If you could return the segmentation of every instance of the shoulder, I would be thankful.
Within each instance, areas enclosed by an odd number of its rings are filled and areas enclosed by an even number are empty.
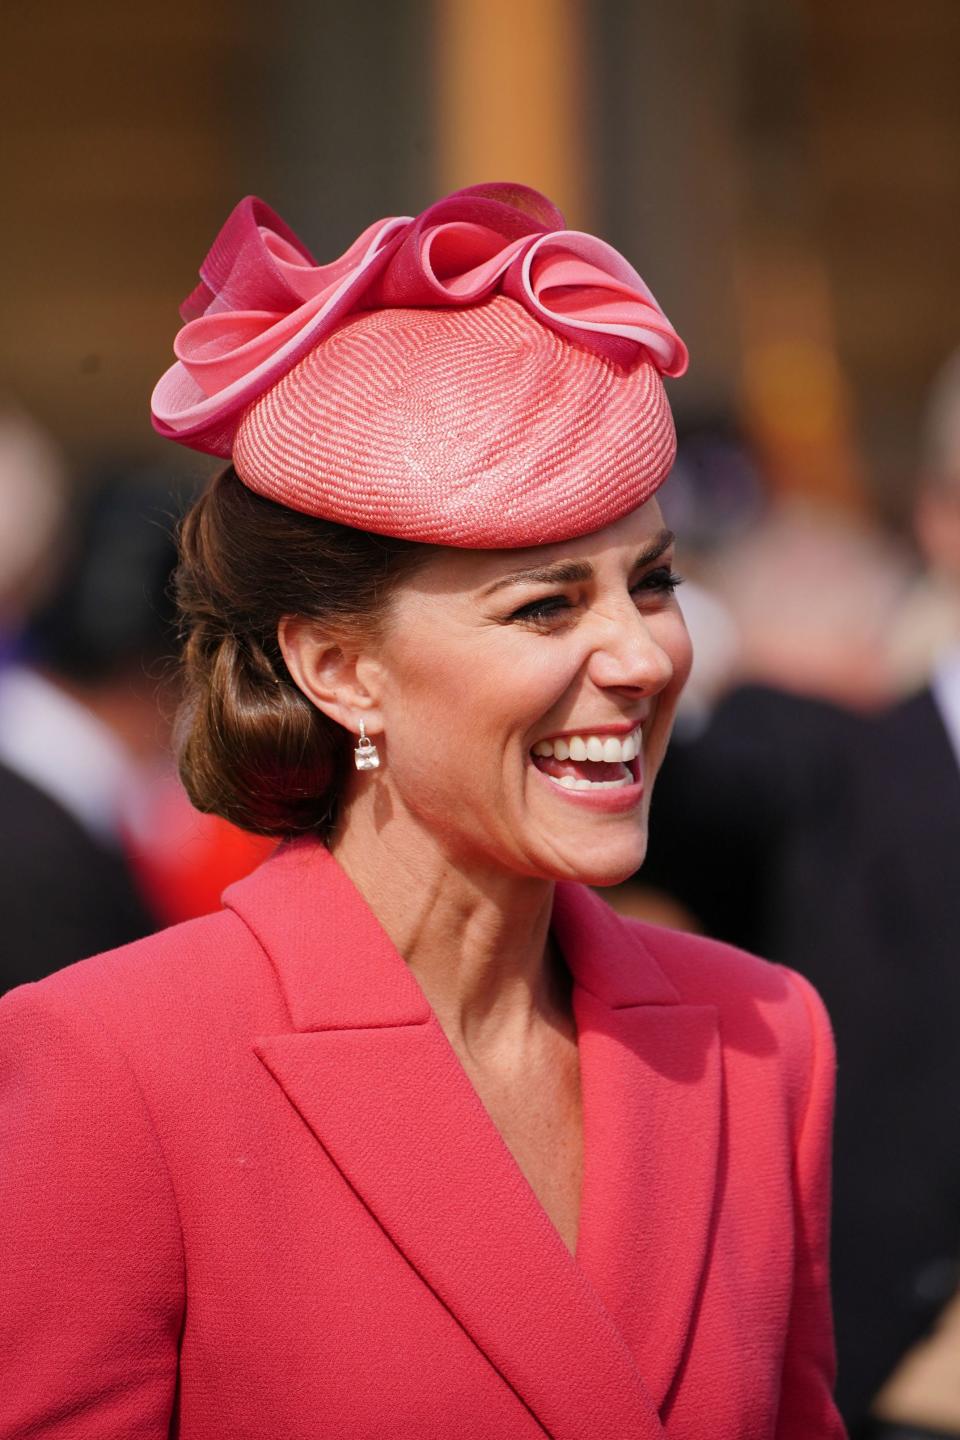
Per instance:
[[[792,969],[767,961],[724,942],[618,916],[623,943],[652,958],[678,996],[679,1003],[716,1008],[722,1043],[741,1069],[776,1071],[802,1111],[815,1076],[822,1076],[829,1085],[834,1070],[835,1059],[832,1029],[822,1000],[809,981]]]
[[[71,1031],[107,1034],[127,1053],[144,1046],[174,1044],[208,1028],[220,1029],[235,1019],[247,1018],[275,996],[276,986],[270,965],[248,928],[232,912],[222,911],[169,928],[121,947],[75,963],[35,983],[12,990],[0,1000],[0,1036],[7,1035],[21,1023],[36,1025],[42,1016]]]
[[[730,944],[707,937],[625,918],[623,924],[634,944],[642,946],[652,955],[686,1003],[716,1005],[726,1021],[733,1024],[753,1011],[777,1018],[779,1027],[802,1034],[830,1027],[822,1001],[811,983],[791,968],[766,960]]]
[[[560,922],[560,938],[577,980],[616,1007],[642,1004],[702,1006],[716,1009],[723,1042],[759,1053],[774,1049],[809,1050],[809,1046],[831,1045],[830,1028],[822,1002],[811,984],[796,972],[718,940],[629,918],[614,910],[600,895],[580,885],[558,886],[555,916]]]
[[[731,944],[702,935],[623,917],[621,922],[631,944],[643,947],[666,973],[684,1000],[690,1003],[711,1003],[734,1011],[745,1002],[796,1004],[797,998],[815,994],[808,982],[787,967],[767,960]]]

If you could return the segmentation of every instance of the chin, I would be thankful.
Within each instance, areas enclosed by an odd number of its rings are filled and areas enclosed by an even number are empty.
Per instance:
[[[607,888],[620,886],[632,879],[640,867],[639,863],[617,869],[607,868],[600,870],[590,867],[582,867],[576,875],[570,878],[577,882],[593,888]]]
[[[645,859],[647,847],[647,837],[645,829],[641,835],[632,837],[629,844],[612,845],[594,848],[588,852],[586,847],[571,857],[561,873],[557,873],[551,878],[581,883],[597,889],[621,885],[633,877]]]

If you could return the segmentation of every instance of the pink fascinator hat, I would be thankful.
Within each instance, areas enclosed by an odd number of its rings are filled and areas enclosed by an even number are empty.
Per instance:
[[[385,535],[456,546],[505,549],[548,543],[593,532],[644,503],[664,479],[674,460],[676,436],[661,377],[684,373],[687,350],[642,278],[616,250],[595,236],[566,229],[562,215],[545,197],[525,186],[497,183],[460,190],[415,217],[389,217],[368,227],[339,259],[322,265],[264,202],[248,197],[233,210],[200,269],[201,283],[180,308],[185,322],[175,341],[176,363],[161,377],[151,400],[156,431],[195,449],[230,458],[250,489],[296,510]]]

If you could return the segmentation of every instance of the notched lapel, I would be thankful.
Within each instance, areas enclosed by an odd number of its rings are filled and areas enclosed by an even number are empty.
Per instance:
[[[575,979],[574,997],[583,1095],[585,1167],[577,1257],[631,1351],[658,1409],[666,1399],[687,1344],[709,1250],[721,1159],[722,1067],[717,1011],[711,1006],[685,1004],[648,949],[640,933],[584,887],[558,886],[553,928]]]
[[[721,1064],[716,1009],[681,1005],[612,1008],[583,991],[576,995],[584,1110],[585,1166],[578,1259],[631,1350],[657,1408],[663,1406],[687,1344],[708,1253],[716,1193],[721,1132]]]
[[[663,1440],[663,1428],[628,1347],[581,1268],[570,1255],[492,1123],[406,965],[341,869],[320,846],[302,843],[283,849],[253,876],[230,888],[224,900],[246,921],[273,963],[291,1015],[290,1032],[259,1038],[254,1050],[340,1171],[397,1247],[554,1440]]]
[[[259,1055],[342,1173],[402,1253],[555,1440],[662,1440],[663,1429],[628,1349],[581,1270],[566,1249],[493,1126],[434,1017],[423,1024],[268,1037],[257,1042]]]

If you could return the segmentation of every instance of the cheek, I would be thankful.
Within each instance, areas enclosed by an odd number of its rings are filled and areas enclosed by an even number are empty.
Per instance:
[[[671,616],[671,624],[663,647],[671,658],[674,674],[671,686],[678,695],[689,677],[693,659],[693,647],[690,635],[681,612],[677,609]]]
[[[689,676],[693,657],[692,643],[682,615],[677,611],[663,617],[663,623],[656,637],[658,644],[671,661],[672,677],[659,696],[655,726],[651,733],[647,755],[648,765],[647,777],[651,785],[663,760],[667,747],[681,693]]]
[[[406,721],[414,716],[433,715],[454,730],[506,734],[512,730],[532,728],[570,685],[583,659],[566,653],[565,647],[548,639],[503,629],[457,641],[434,639],[413,653],[408,647],[396,655],[389,677],[390,709]]]
[[[403,646],[392,658],[384,721],[392,771],[398,782],[415,784],[422,799],[455,783],[462,795],[479,789],[502,800],[507,782],[504,763],[523,756],[545,717],[569,689],[580,662],[561,645],[540,637],[498,629],[480,637],[434,638],[424,647]]]
[[[464,798],[472,776],[481,770],[486,747],[480,744],[483,719],[490,706],[483,693],[485,675],[465,647],[448,638],[432,635],[419,644],[412,638],[392,651],[384,695],[383,720],[387,754],[387,774],[411,808],[434,818],[450,810],[452,793]]]
[[[660,682],[662,699],[668,700],[679,694],[689,675],[692,662],[692,642],[683,616],[678,604],[674,601],[662,610],[644,615],[644,621],[649,641],[670,664],[662,667],[665,672]]]

